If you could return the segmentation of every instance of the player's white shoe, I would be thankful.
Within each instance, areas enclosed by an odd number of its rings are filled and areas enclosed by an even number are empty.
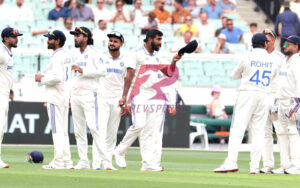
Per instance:
[[[105,163],[104,165],[103,163],[103,169],[108,170],[119,170],[113,166],[113,165],[109,163]]]
[[[2,161],[0,161],[0,168],[9,168],[10,166]]]
[[[219,168],[215,168],[214,171],[216,173],[224,173],[231,172],[235,172],[239,170],[237,164],[227,164],[226,163],[222,164]]]
[[[93,163],[92,166],[93,169],[96,170],[101,170],[100,163]]]
[[[152,171],[159,172],[160,171],[161,172],[165,170],[164,167],[159,167],[161,166],[157,167],[151,167],[147,168],[143,167],[142,166],[141,171]]]
[[[69,162],[65,162],[64,167],[64,169],[74,169],[73,162],[71,161]]]
[[[300,169],[295,167],[292,167],[287,169],[283,172],[286,174],[290,174],[295,175],[300,174]]]
[[[283,168],[279,168],[277,169],[273,169],[271,172],[271,173],[276,174],[284,174],[285,173],[285,169]]]
[[[272,173],[273,168],[269,167],[265,167],[261,169],[260,168],[260,173]]]
[[[78,169],[90,169],[90,165],[89,162],[83,161],[79,161],[78,164],[73,168]]]
[[[116,153],[115,152],[114,156],[116,164],[121,168],[125,169],[126,167],[127,169],[126,159],[125,161],[125,156],[119,155]]]
[[[259,168],[251,168],[250,170],[250,174],[259,174],[260,172]]]

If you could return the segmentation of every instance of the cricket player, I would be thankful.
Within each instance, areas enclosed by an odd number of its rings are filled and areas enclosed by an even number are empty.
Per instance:
[[[0,109],[0,162],[0,168],[9,168],[9,165],[5,163],[1,160],[1,144],[3,139],[4,133],[7,123],[8,118],[9,102],[9,94],[13,84],[13,68],[14,64],[13,55],[11,51],[12,48],[16,48],[18,43],[18,36],[22,36],[24,34],[20,34],[18,30],[8,27],[4,29],[3,28],[1,35],[3,45],[1,45],[0,54]]]
[[[52,135],[54,147],[54,157],[52,161],[47,165],[43,165],[43,169],[73,169],[73,163],[71,159],[71,155],[70,151],[68,131],[68,120],[69,104],[70,92],[68,83],[71,75],[71,62],[72,58],[63,48],[66,38],[63,32],[59,30],[55,30],[44,35],[44,36],[48,38],[47,45],[48,43],[48,49],[52,49],[54,51],[50,60],[48,64],[47,69],[45,74],[36,74],[35,77],[36,82],[39,82],[43,85],[45,85],[46,91],[46,95],[47,109],[49,120],[51,124],[52,131]]]
[[[117,132],[119,127],[121,115],[121,109],[118,104],[119,104],[119,100],[122,95],[124,80],[123,82],[126,72],[126,68],[125,63],[127,62],[125,54],[121,53],[119,49],[123,46],[124,38],[122,34],[116,31],[114,31],[106,35],[109,38],[108,43],[108,51],[101,54],[100,62],[104,64],[107,73],[105,77],[100,77],[100,85],[98,91],[99,99],[98,97],[99,111],[99,125],[102,133],[105,133],[106,137],[105,140],[108,158],[112,170],[116,170],[112,165],[112,159],[113,151],[115,148],[117,140]],[[95,144],[93,144],[93,169],[99,169],[101,164],[101,159],[97,150]],[[101,167],[105,169],[104,165]]]
[[[99,128],[98,97],[97,92],[99,84],[99,77],[106,75],[106,69],[100,61],[96,51],[90,46],[93,45],[92,33],[87,27],[76,27],[75,30],[70,32],[74,37],[75,43],[75,47],[79,49],[78,53],[72,66],[72,70],[75,71],[75,75],[72,79],[71,100],[71,107],[74,126],[74,131],[77,144],[78,154],[80,159],[78,163],[75,167],[75,169],[90,169],[90,164],[87,156],[88,152],[87,134],[86,125],[87,124],[91,132],[96,147],[101,158],[106,165],[110,165],[106,153],[105,136],[104,138],[105,133],[101,133]],[[109,166],[105,168],[110,168]]]
[[[266,50],[268,40],[264,34],[258,33],[253,36],[252,41],[253,51],[242,58],[232,72],[232,79],[241,79],[241,84],[239,88],[239,92],[236,104],[235,104],[230,133],[228,149],[228,155],[224,163],[218,168],[214,169],[214,172],[234,172],[239,170],[237,164],[239,149],[247,126],[250,125],[250,131],[253,136],[252,143],[252,149],[250,155],[251,162],[250,163],[250,173],[255,174],[259,173],[259,164],[263,147],[264,131],[268,116],[269,106],[269,94],[271,91],[271,84],[273,80],[278,72],[278,65],[272,57]]]
[[[290,117],[290,108],[293,104],[295,102],[294,98],[300,98],[300,59],[299,55],[300,43],[300,37],[292,35],[287,38],[284,44],[284,53],[287,57],[287,61],[282,67],[279,74],[280,84],[278,100],[278,125],[276,129],[277,136],[279,143],[281,167],[275,171],[277,173],[300,174],[300,151],[299,147],[300,143],[300,138],[297,132],[296,124],[299,124],[299,120]]]
[[[177,54],[173,57],[172,64],[161,69],[159,65],[163,64],[159,56],[158,52],[161,46],[163,33],[161,31],[153,29],[147,32],[144,46],[134,51],[131,55],[127,65],[127,73],[125,78],[123,94],[118,104],[122,106],[126,104],[128,92],[131,84],[137,82],[137,80],[144,80],[144,83],[142,82],[132,87],[132,91],[133,95],[129,97],[128,103],[131,103],[133,125],[129,127],[123,139],[115,151],[116,161],[120,162],[118,165],[122,167],[126,167],[125,154],[127,149],[135,140],[138,136],[140,145],[142,160],[142,171],[162,171],[165,169],[159,165],[155,159],[155,142],[157,141],[156,130],[158,128],[162,125],[165,113],[163,108],[165,106],[166,101],[158,98],[153,100],[152,97],[156,95],[156,90],[151,86],[159,81],[159,74],[163,74],[170,76],[175,72],[176,62],[182,58]],[[147,66],[158,70],[147,71]],[[139,72],[143,72],[144,75],[140,74],[138,78],[137,76]],[[135,82],[131,82],[134,78]]]
[[[272,124],[273,124],[275,128],[277,125],[277,121],[273,118],[272,113],[275,109],[275,103],[276,95],[278,91],[279,87],[279,74],[277,74],[272,83],[271,90],[271,95],[269,95],[269,106],[270,104],[269,114],[267,122],[265,129],[264,144],[264,148],[262,154],[263,163],[263,167],[260,171],[260,173],[271,173],[274,167],[273,143],[273,128]],[[267,48],[268,53],[275,58],[278,59],[277,63],[280,63],[278,68],[280,69],[280,68],[285,62],[285,58],[283,54],[277,50],[275,49],[274,44],[277,36],[276,36],[275,32],[270,29],[265,29],[264,28],[263,33],[266,37],[268,39]]]

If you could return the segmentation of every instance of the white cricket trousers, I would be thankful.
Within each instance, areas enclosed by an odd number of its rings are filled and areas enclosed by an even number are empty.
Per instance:
[[[300,142],[300,138],[297,131],[296,125],[296,121],[291,120],[286,117],[286,113],[288,113],[290,109],[291,100],[292,99],[289,98],[285,99],[279,99],[278,104],[278,126],[275,127],[276,132],[279,143],[280,155],[280,161],[281,167],[286,169],[292,167],[300,168],[300,162],[299,164],[300,154],[300,148],[299,150]]]
[[[87,132],[86,123],[93,137],[93,143],[95,143],[97,149],[100,156],[103,161],[107,162],[108,158],[106,153],[105,136],[104,138],[105,133],[102,133],[99,128],[98,105],[98,101],[97,92],[90,91],[86,91],[79,94],[75,92],[71,93],[71,104],[72,114],[74,125],[74,131],[77,144],[78,154],[81,162],[85,162],[89,163],[88,156],[88,147]]]
[[[60,168],[64,168],[64,166],[72,166],[73,164],[71,157],[69,141],[68,130],[68,107],[64,106],[59,106],[49,103],[47,103],[47,110],[50,124],[51,124],[52,131],[52,135],[54,147],[54,159],[50,162],[55,166]]]
[[[116,146],[117,138],[117,134],[120,122],[121,116],[121,108],[117,105],[119,105],[119,97],[115,98],[112,98],[101,96],[98,99],[99,112],[98,110],[99,117],[99,128],[101,133],[105,134],[100,136],[105,137],[106,149],[105,153],[106,152],[108,157],[108,161],[112,164],[112,158],[113,152]],[[99,168],[102,160],[99,154],[95,144],[93,142],[93,151],[92,149],[93,157],[93,167],[95,168]]]
[[[249,124],[252,136],[252,147],[250,155],[251,162],[250,163],[250,168],[258,169],[262,151],[263,147],[264,133],[266,123],[268,116],[269,106],[269,102],[268,95],[265,93],[257,91],[240,91],[234,109],[234,113],[230,130],[228,150],[228,156],[224,163],[232,163],[236,164],[238,159],[239,148],[242,142],[244,135],[246,129]]]
[[[276,120],[272,120],[271,117],[271,113],[274,107],[275,97],[276,99],[275,94],[273,94],[269,96],[269,113],[267,121],[265,128],[264,143],[264,147],[262,152],[263,166],[265,167],[274,168],[274,163],[273,146],[273,126],[276,127],[278,123],[278,121]]]
[[[125,155],[128,149],[136,139],[137,137],[139,138],[140,150],[142,158],[142,168],[152,168],[159,167],[161,158],[162,148],[162,141],[163,131],[160,131],[163,129],[164,117],[166,106],[164,101],[157,101],[153,104],[153,100],[151,101],[147,101],[144,103],[132,102],[132,125],[128,129],[123,139],[116,149],[116,152],[120,155]]]
[[[9,96],[7,95],[1,95],[0,93],[0,140],[1,138],[0,143],[0,162],[1,160],[1,147],[4,134],[4,130],[5,131],[8,119],[9,102]]]

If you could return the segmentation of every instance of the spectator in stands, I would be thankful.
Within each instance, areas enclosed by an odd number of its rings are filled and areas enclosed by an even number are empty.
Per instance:
[[[110,18],[110,11],[105,8],[104,7],[104,0],[97,0],[97,6],[92,9],[93,11],[94,16],[95,20],[94,18],[95,23],[99,23],[99,20],[109,20]]]
[[[226,28],[221,31],[221,33],[225,34],[227,42],[230,43],[239,43],[241,40],[243,35],[243,31],[242,30],[238,28],[233,26],[233,20],[231,19],[227,19]]]
[[[15,21],[33,21],[34,19],[34,17],[31,8],[28,6],[22,4],[24,4],[24,0],[17,0],[16,2],[16,6],[11,8],[11,10],[9,14],[10,15],[12,16],[12,20]]]
[[[117,9],[112,10],[111,15],[111,20],[109,21],[114,22],[130,22],[130,14],[128,10],[124,9],[123,10],[124,2],[123,0],[116,0],[115,4],[116,8]]]
[[[220,0],[218,3],[218,4],[221,8],[223,13],[236,13],[236,5],[229,0]]]
[[[137,25],[139,25],[143,22],[143,18],[147,15],[147,12],[142,10],[141,5],[142,7],[142,0],[135,0],[134,3],[134,8],[130,13],[130,18],[131,22]]]
[[[186,17],[191,15],[189,10],[185,9],[182,5],[182,1],[184,0],[175,0],[174,4],[174,8],[175,8],[171,15],[172,21],[171,23],[174,24],[179,24],[184,23]]]
[[[224,34],[220,34],[218,37],[218,42],[217,40],[216,48],[210,53],[217,54],[233,54],[234,52],[230,50],[228,43],[226,41],[226,36]]]
[[[191,16],[187,16],[185,19],[185,22],[181,27],[174,30],[174,36],[175,34],[176,36],[179,31],[179,36],[182,37],[185,32],[188,31],[192,32],[192,36],[195,37],[199,36],[198,35],[198,31],[197,28],[193,23],[192,17]]]
[[[70,16],[71,16],[71,11],[70,9],[66,7],[62,7],[63,1],[64,0],[55,0],[56,4],[56,7],[49,12],[48,16],[48,20],[61,21]]]
[[[222,30],[226,28],[227,21],[227,17],[223,16],[221,20],[222,26],[222,27],[217,29],[215,33],[215,36],[218,37]]]
[[[222,14],[222,10],[220,6],[216,5],[216,0],[208,0],[208,4],[205,5],[202,9],[202,11],[207,13],[208,14],[208,18],[211,19],[217,19],[221,18]]]
[[[220,86],[214,86],[212,89],[211,94],[212,98],[210,103],[206,105],[208,116],[209,114],[209,117],[217,119],[228,119],[228,116],[226,112],[225,111],[225,107],[222,103],[220,99],[220,96],[221,90]],[[220,137],[220,143],[224,144],[225,142],[224,138],[221,135]],[[221,131],[226,131],[226,127],[225,126],[221,126]]]
[[[74,40],[74,35],[73,37],[70,33],[71,30],[73,30],[73,21],[72,17],[68,17],[64,19],[64,27],[62,28],[52,29],[55,30],[60,30],[64,33],[66,37],[66,41],[70,41]],[[32,36],[34,36],[47,33],[51,31],[47,30],[40,30],[38,31],[32,31]]]
[[[253,35],[255,35],[257,32],[257,23],[251,23],[250,26],[250,32],[248,32],[243,35],[243,39],[245,44],[247,48],[247,49],[251,49],[252,47],[252,40],[251,42]]]
[[[100,43],[98,42],[105,44],[108,40],[107,33],[108,35],[111,31],[111,30],[107,28],[107,22],[104,20],[99,20],[98,23],[98,28],[93,31],[93,37],[95,41],[95,43]]]
[[[281,51],[282,53],[284,49],[283,48],[284,38],[285,38],[291,35],[297,35],[297,30],[296,28],[299,21],[298,17],[295,13],[290,10],[288,2],[284,2],[284,7],[285,5],[284,12],[282,13],[277,15],[277,17],[275,23],[275,31],[277,36],[280,36],[280,43]],[[283,25],[282,26],[281,31],[279,31],[279,24]]]
[[[175,53],[179,51],[180,49],[186,45],[191,41],[193,40],[193,35],[191,31],[186,31],[181,39],[176,42],[173,47],[171,51],[171,52]],[[201,52],[201,48],[200,45],[199,45],[195,52],[195,53],[199,53]]]
[[[89,7],[85,6],[85,4],[84,0],[77,0],[77,2],[76,6],[72,8],[72,17],[74,20],[75,21],[88,21],[93,22],[94,20],[94,15],[92,9]]]
[[[198,18],[201,11],[201,9],[198,5],[197,7],[196,0],[188,0],[188,6],[186,7],[185,8],[190,11],[192,18]]]
[[[202,38],[211,38],[215,37],[215,28],[211,25],[208,24],[208,14],[205,12],[201,12],[200,15],[200,23],[197,23],[196,25],[197,29],[199,32],[199,37]]]
[[[149,16],[145,18],[140,26],[141,32],[141,34],[146,34],[149,30],[154,29],[158,29],[159,21],[156,17],[155,13],[153,12],[151,12],[147,15]]]
[[[164,8],[165,3],[164,0],[155,0],[154,5],[155,9],[150,11],[155,13],[157,18],[159,19],[160,23],[171,23],[171,18],[170,13],[166,10]]]
[[[8,20],[11,19],[7,16],[10,15],[10,7],[2,1],[4,1],[5,0],[0,0],[0,18],[1,22],[3,20]]]

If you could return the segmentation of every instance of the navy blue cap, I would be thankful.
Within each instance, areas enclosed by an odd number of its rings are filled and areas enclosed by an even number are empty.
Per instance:
[[[123,44],[124,42],[124,38],[122,34],[116,31],[112,31],[112,32],[106,35],[110,38],[111,37],[115,37],[120,39]]]
[[[252,44],[255,43],[261,43],[268,42],[268,40],[265,35],[261,33],[259,33],[255,34],[252,38]]]
[[[42,163],[44,158],[43,154],[41,154],[43,153],[37,150],[34,151],[28,154],[29,156],[28,162],[38,163]]]
[[[292,35],[286,38],[283,39],[286,41],[288,41],[299,46],[300,48],[300,38],[299,37],[295,35]]]
[[[47,33],[48,34],[42,35],[50,39],[55,39],[55,40],[59,39],[61,42],[65,42],[66,40],[66,38],[63,32],[58,30],[56,30],[52,31]]]
[[[83,35],[88,37],[89,38],[93,37],[92,36],[92,33],[91,32],[88,28],[84,27],[76,27],[74,31],[70,31],[70,34],[74,35],[77,34],[83,34]]]
[[[3,28],[1,35],[2,38],[7,37],[14,37],[21,36],[24,34],[20,34],[19,31],[13,28],[9,27],[8,27],[4,29]]]

